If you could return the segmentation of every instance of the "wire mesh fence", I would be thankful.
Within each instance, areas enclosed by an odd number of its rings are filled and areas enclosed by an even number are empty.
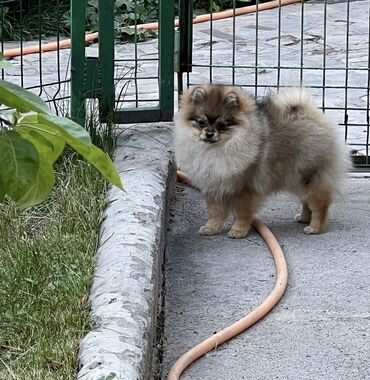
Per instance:
[[[158,0],[156,10],[157,20],[152,23],[140,23],[143,12],[143,5],[149,3],[141,0],[130,0],[124,3],[118,3],[130,8],[129,20],[125,20],[123,26],[119,22],[121,14],[118,10],[119,6],[114,0],[98,0],[97,24],[99,31],[99,40],[98,45],[85,49],[84,44],[85,38],[85,21],[83,17],[86,9],[86,1],[72,0],[72,7],[72,100],[72,109],[80,109],[85,99],[99,97],[101,119],[106,121],[110,119],[118,123],[156,121],[172,119],[173,111],[173,90],[174,74],[173,70],[174,42],[174,30],[173,26],[174,14],[174,0]],[[75,118],[80,120],[84,118],[83,112],[79,111]]]
[[[186,77],[186,85],[208,82],[236,85],[242,87],[258,96],[264,95],[267,89],[301,85],[309,87],[318,105],[336,122],[343,138],[352,149],[353,158],[357,164],[369,166],[369,91],[370,77],[369,73],[370,61],[369,46],[370,24],[369,1],[329,1],[298,1],[294,4],[283,6],[284,1],[280,0],[272,10],[261,10],[264,5],[257,2],[255,12],[236,17],[237,8],[234,0],[230,18],[216,20],[214,11],[215,5],[212,0],[209,3],[210,21],[193,26],[193,51],[192,62]]]
[[[157,9],[158,17],[154,23],[139,24],[137,15],[139,8],[143,3],[137,0],[133,0],[133,6],[134,16],[133,21],[129,27],[134,39],[133,43],[120,46],[115,50],[116,86],[115,96],[117,109],[115,118],[123,122],[127,120],[142,121],[167,121],[172,119],[174,108],[174,17],[175,0],[159,0]],[[143,36],[144,31],[149,34],[145,40],[140,42]],[[128,109],[134,112],[129,113]]]
[[[134,40],[132,44],[127,44],[117,45],[115,52],[115,94],[116,108],[129,108],[156,107],[159,103],[159,57],[158,38],[153,38],[145,42],[138,43],[138,33],[134,30]],[[137,24],[134,24],[134,28],[137,28]]]
[[[30,90],[39,95],[49,102],[56,113],[68,114],[69,96],[70,68],[69,60],[70,58],[69,51],[58,49],[60,41],[68,36],[68,29],[62,21],[64,14],[70,8],[59,0],[55,0],[52,9],[47,1],[40,0],[0,0],[0,26],[1,48],[2,53],[10,62],[9,68],[1,71],[1,79],[10,81]],[[42,52],[45,43],[56,43],[56,48],[52,51]]]
[[[111,86],[116,122],[149,121],[169,119],[173,105],[173,62],[174,58],[178,70],[187,72],[183,82],[179,75],[178,89],[198,83],[212,82],[239,86],[257,96],[264,95],[268,88],[303,85],[310,88],[316,102],[337,124],[339,133],[353,150],[353,158],[358,165],[370,167],[369,151],[370,63],[369,39],[370,31],[370,0],[288,0],[291,4],[284,6],[286,0],[251,2],[246,5],[255,5],[255,9],[239,16],[240,1],[230,0],[228,18],[218,19],[216,0],[202,0],[211,20],[193,25],[193,0],[179,0],[180,26],[178,49],[174,52],[173,43],[174,1],[158,1],[158,16],[162,29],[152,25],[142,25],[139,12],[143,4],[141,0],[130,0],[130,23],[124,29],[125,39],[115,40],[118,30],[122,30],[113,11],[115,0],[96,1],[94,6],[99,9],[97,16],[102,12],[112,18],[111,23],[105,22],[111,30],[99,30],[99,40],[85,47],[86,24],[92,21],[84,20],[87,1],[72,0],[80,9],[80,56],[75,69],[81,73],[75,84],[84,97],[89,98],[88,90],[92,90],[92,98],[101,97],[101,91],[92,86]],[[62,41],[69,38],[69,4],[62,0],[53,0],[53,8],[46,0],[0,0],[0,28],[2,52],[11,60],[11,67],[1,71],[1,77],[30,89],[51,103],[56,113],[70,114],[69,101],[71,93],[71,49],[58,49]],[[114,49],[112,80],[100,79],[100,84],[90,79],[107,71],[107,52]],[[44,45],[54,41],[56,49],[45,52]],[[166,114],[161,113],[161,108],[166,109]]]
[[[85,0],[54,0],[49,2],[44,0],[0,0],[0,32],[2,53],[11,63],[11,67],[1,71],[1,78],[20,85],[41,96],[50,103],[56,113],[71,114],[70,99],[74,89],[71,85],[71,78],[76,70],[80,74],[75,82],[81,96],[80,100],[99,98],[103,96],[101,89],[110,86],[114,93],[114,109],[129,111],[144,110],[141,115],[125,113],[125,117],[120,118],[119,122],[141,121],[158,119],[165,116],[156,110],[167,95],[163,93],[160,100],[159,95],[163,80],[163,70],[159,61],[159,48],[160,35],[158,17],[162,9],[173,7],[173,1],[162,1],[157,3],[157,23],[152,30],[142,27],[141,20],[143,1],[139,0],[127,1],[128,18],[123,16],[125,26],[119,23],[117,10],[118,6],[114,0],[89,2]],[[83,26],[74,33],[79,34],[80,44],[75,51],[78,56],[77,63],[72,70],[71,53],[71,43],[63,44],[71,38],[70,32],[74,22]],[[101,74],[107,73],[106,52],[114,49],[114,76],[111,83],[101,78]],[[173,42],[173,31],[169,31],[167,42],[162,34],[162,45],[172,46]],[[173,11],[167,11],[162,24],[172,25]],[[172,61],[173,46],[167,49],[167,62]],[[71,11],[74,7],[82,14],[71,19]],[[90,30],[101,29],[99,37]],[[108,27],[107,16],[112,18],[112,26]],[[88,108],[92,100],[87,100],[86,104]],[[114,36],[111,42],[107,36]],[[167,102],[167,110],[171,104]],[[173,68],[171,74],[173,78]]]

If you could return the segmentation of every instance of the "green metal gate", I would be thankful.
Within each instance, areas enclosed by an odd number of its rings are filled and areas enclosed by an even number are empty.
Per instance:
[[[173,62],[174,50],[174,0],[159,0],[159,28],[157,57],[144,58],[138,55],[137,45],[138,25],[135,17],[133,28],[135,39],[133,57],[126,58],[124,51],[121,59],[115,58],[115,47],[114,22],[114,0],[98,0],[99,12],[98,18],[99,28],[99,44],[97,57],[86,56],[85,29],[85,16],[87,0],[71,0],[72,37],[71,66],[71,111],[73,119],[82,124],[85,119],[86,99],[98,99],[101,120],[123,123],[166,121],[172,120],[174,107],[174,66]],[[126,79],[127,73],[121,74],[115,72],[119,65],[127,69],[127,62],[131,62],[132,68],[127,70],[133,72],[129,80],[133,83],[136,89],[134,99],[131,99],[131,104],[134,103],[134,107],[119,107],[123,102],[121,98],[123,92],[122,88],[118,90],[115,82]],[[147,103],[158,103],[153,106],[142,106],[138,94],[138,84],[142,79],[157,79],[159,99],[149,99]],[[139,65],[156,60],[158,72],[150,77],[141,78],[139,74]]]
[[[133,44],[122,46],[115,44],[114,27],[114,0],[97,0],[99,4],[99,45],[97,57],[86,57],[85,40],[85,13],[87,0],[72,0],[72,72],[71,76],[72,116],[81,123],[84,119],[85,99],[98,99],[101,119],[121,123],[164,121],[172,119],[174,108],[174,71],[178,72],[177,90],[180,94],[183,87],[200,83],[211,82],[238,86],[259,96],[264,95],[267,89],[302,85],[311,89],[317,104],[329,115],[337,125],[343,139],[351,149],[354,162],[361,167],[370,167],[370,52],[369,47],[370,25],[370,0],[277,0],[273,1],[251,0],[253,10],[242,13],[239,7],[244,3],[237,0],[230,0],[227,4],[231,7],[226,18],[216,12],[220,1],[208,0],[209,14],[204,23],[196,24],[193,13],[193,0],[179,0],[179,30],[175,55],[174,7],[178,0],[159,0],[159,38],[137,44],[139,26],[135,17],[133,28],[135,39]],[[154,92],[147,84],[153,80],[159,88]],[[158,47],[155,52],[152,47],[154,41],[158,41]]]

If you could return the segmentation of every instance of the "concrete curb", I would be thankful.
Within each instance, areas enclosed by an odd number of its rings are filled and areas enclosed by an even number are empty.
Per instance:
[[[161,269],[163,258],[167,220],[167,203],[173,192],[175,180],[175,168],[169,148],[171,144],[170,123],[162,123],[148,126],[133,126],[123,128],[118,143],[115,162],[127,192],[122,192],[115,188],[110,188],[107,194],[108,203],[101,229],[101,243],[97,253],[95,273],[90,296],[93,330],[87,334],[81,342],[79,355],[80,369],[77,378],[83,380],[117,380],[146,379],[150,378],[158,308],[158,300],[161,283]]]

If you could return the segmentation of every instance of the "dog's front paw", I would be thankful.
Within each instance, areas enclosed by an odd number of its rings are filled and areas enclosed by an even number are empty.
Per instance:
[[[219,231],[213,228],[206,225],[203,225],[199,230],[199,234],[205,236],[211,236],[219,234]]]
[[[228,235],[230,238],[237,239],[245,238],[246,237],[248,233],[248,229],[246,230],[241,230],[231,229],[228,233]]]
[[[311,218],[307,216],[306,218],[306,216],[302,216],[302,214],[298,214],[294,217],[294,221],[298,222],[299,223],[310,223],[310,220]]]
[[[308,226],[304,228],[304,233],[308,235],[315,234],[319,234],[323,232],[323,229],[321,228],[319,228],[311,226]]]

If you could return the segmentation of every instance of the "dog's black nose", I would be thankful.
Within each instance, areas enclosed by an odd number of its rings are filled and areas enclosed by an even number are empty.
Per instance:
[[[211,139],[214,135],[214,133],[212,132],[206,132],[206,137],[207,139]]]

